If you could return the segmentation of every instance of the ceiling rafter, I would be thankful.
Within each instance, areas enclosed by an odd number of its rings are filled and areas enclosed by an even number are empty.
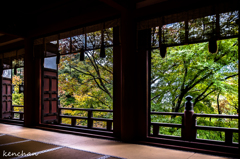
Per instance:
[[[98,0],[102,2],[103,2],[108,5],[120,11],[126,10],[126,8],[118,3],[112,0]]]
[[[8,35],[3,35],[1,36],[0,34],[0,43],[5,43],[5,42],[13,40],[17,38],[17,37],[12,36]]]

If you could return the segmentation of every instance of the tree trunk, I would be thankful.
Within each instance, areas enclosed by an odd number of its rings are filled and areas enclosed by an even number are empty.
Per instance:
[[[220,93],[221,91],[220,90],[217,96],[217,101],[218,113],[221,114],[223,113],[220,111],[220,109],[219,99]]]

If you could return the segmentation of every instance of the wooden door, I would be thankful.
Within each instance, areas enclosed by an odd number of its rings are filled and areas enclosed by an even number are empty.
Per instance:
[[[11,111],[12,113],[12,80],[11,78],[7,78],[3,77],[2,80],[2,109],[1,107],[2,113],[2,118],[5,119],[12,119],[13,117]]]
[[[56,124],[58,123],[57,118],[58,120],[58,113],[57,115],[58,109],[58,74],[57,70],[50,69],[44,68],[43,74],[42,99],[42,107],[41,111],[42,117],[42,123],[51,124],[55,123]]]

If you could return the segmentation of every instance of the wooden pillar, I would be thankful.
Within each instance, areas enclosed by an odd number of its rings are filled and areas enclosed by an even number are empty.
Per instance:
[[[239,47],[240,41],[240,7],[238,7],[238,17],[239,17],[238,22],[238,56],[240,53],[240,45]],[[239,148],[238,146],[239,149],[239,153],[240,151],[240,119],[239,112],[240,114],[239,108],[237,114],[238,112],[238,142],[239,140],[238,144]],[[239,101],[240,97],[240,93],[238,93],[238,105],[240,105],[240,99]],[[239,78],[238,81],[238,87],[239,89],[240,82]],[[238,72],[240,71],[240,67],[238,65]],[[240,5],[240,2],[238,2],[239,5],[238,6]],[[238,57],[238,62],[239,60],[239,55]]]
[[[3,59],[1,59],[0,62],[0,71],[1,75],[0,82],[0,93],[1,91],[0,100],[0,119],[2,119],[2,104],[3,106],[2,101],[2,80],[3,66],[2,68],[3,64]]]
[[[193,105],[192,100],[193,98],[192,97],[188,95],[186,98],[187,102],[185,104],[185,108],[183,120],[182,137],[184,139],[182,140],[193,141],[196,139],[196,131],[195,127],[196,123],[196,117],[194,115]]]
[[[136,80],[138,97],[137,101],[138,103],[137,109],[138,113],[137,127],[138,126],[137,130],[138,140],[141,140],[146,139],[148,130],[148,113],[150,110],[150,104],[148,103],[148,99],[150,96],[150,87],[149,83],[150,79],[149,69],[151,69],[151,65],[149,61],[151,56],[151,29],[145,29],[147,30],[142,30],[138,31],[138,45],[137,60],[136,64],[137,68],[137,82]]]
[[[131,142],[135,141],[135,139],[137,132],[137,127],[136,123],[137,119],[137,111],[138,107],[137,104],[138,104],[137,100],[139,99],[137,96],[137,77],[136,69],[137,71],[136,62],[137,55],[136,52],[136,20],[135,22],[133,11],[129,10],[127,10],[122,12],[121,17],[120,36],[121,34],[121,54],[122,62],[121,60],[122,66],[122,89],[120,90],[122,94],[121,113],[121,140],[125,142]]]
[[[28,38],[25,38],[25,46],[24,65],[24,126],[31,127],[37,124],[38,124],[38,118],[39,112],[38,114],[39,106],[39,100],[38,96],[39,94],[39,90],[36,88],[39,88],[39,80],[37,76],[37,72],[39,71],[37,66],[39,65],[39,61],[33,59],[33,40]]]
[[[121,138],[121,114],[122,96],[122,70],[121,72],[122,65],[121,51],[120,40],[119,31],[119,27],[114,27],[113,30],[113,45],[114,43],[113,50],[113,78],[114,82],[113,83],[113,122],[114,120],[113,128],[114,136],[117,138]]]

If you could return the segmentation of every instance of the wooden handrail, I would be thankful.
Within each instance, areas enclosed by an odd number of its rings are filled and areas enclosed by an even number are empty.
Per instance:
[[[109,110],[99,109],[93,109],[79,108],[69,108],[59,107],[58,109],[62,110],[61,109],[69,110],[73,110],[74,112],[74,110],[83,111],[93,111],[106,112],[113,112],[113,110]]]
[[[70,118],[71,120],[71,126],[76,127],[74,126],[78,126],[76,124],[76,120],[79,119],[83,119],[88,121],[87,124],[87,128],[89,129],[93,129],[93,121],[95,120],[98,121],[103,121],[107,122],[107,128],[105,129],[99,128],[100,129],[110,131],[112,131],[112,127],[113,119],[105,118],[96,118],[92,117],[93,113],[93,111],[102,112],[113,112],[113,110],[109,110],[93,109],[76,108],[67,108],[59,107],[58,111],[59,117],[58,115],[59,123],[60,124],[61,124],[62,118]],[[86,111],[88,112],[87,117],[75,116],[63,115],[61,114],[61,110],[65,110],[80,111]],[[96,128],[94,128],[94,129],[98,129]]]
[[[12,107],[25,107],[22,105],[12,105]]]
[[[151,125],[155,125],[169,127],[177,127],[182,128],[183,127],[182,124],[178,124],[168,123],[158,123],[152,122]]]
[[[172,115],[183,116],[184,114],[185,113],[171,112],[150,112],[150,114],[163,115]]]
[[[195,135],[198,129],[202,130],[221,131],[225,132],[225,136],[226,136],[225,140],[225,144],[230,145],[234,144],[233,143],[232,141],[233,133],[238,133],[240,129],[236,128],[217,127],[215,126],[201,126],[197,125],[196,126],[196,122],[191,122],[195,124],[193,124],[191,130],[193,134],[190,135],[195,136],[197,135]],[[176,127],[180,128],[185,129],[184,125],[184,121],[186,123],[185,119],[183,118],[185,117],[184,113],[172,112],[150,112],[150,115],[170,115],[181,116],[183,117],[182,122],[182,124],[166,123],[162,123],[150,122],[150,125],[153,126],[153,136],[157,137],[161,137],[166,135],[160,135],[159,132],[159,128],[160,126],[167,127]],[[231,115],[213,114],[193,114],[192,119],[190,119],[195,121],[197,117],[202,117],[219,118],[225,118],[234,119],[238,119],[238,115]],[[193,140],[196,140],[196,137],[195,138],[193,137],[192,141]],[[186,139],[182,137],[183,141],[184,140]],[[187,123],[190,122],[189,120]],[[183,131],[182,132],[183,134]]]
[[[238,119],[238,115],[229,115],[215,114],[196,114],[195,112],[194,116],[199,117],[205,117],[220,118],[231,118]]]
[[[219,127],[205,126],[195,126],[195,128],[205,130],[220,131],[225,131],[238,132],[238,128],[231,128]]]

